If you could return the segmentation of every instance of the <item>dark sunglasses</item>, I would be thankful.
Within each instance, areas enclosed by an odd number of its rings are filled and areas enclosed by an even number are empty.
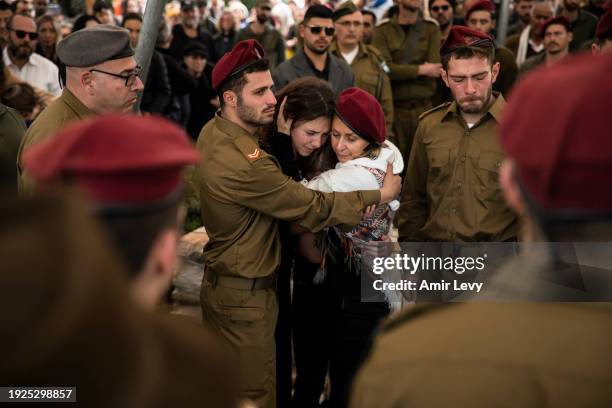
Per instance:
[[[105,71],[97,69],[92,69],[88,71],[93,72],[97,72],[105,74],[111,76],[123,79],[125,80],[125,87],[131,88],[135,85],[136,81],[140,76],[142,67],[136,66],[134,70],[128,73],[124,74],[118,74]]]
[[[271,7],[269,6],[262,6],[259,8],[263,11],[271,11]]]
[[[449,5],[445,5],[441,6],[433,6],[432,5],[431,10],[435,12],[442,11],[447,11],[451,8],[450,7]]]
[[[312,34],[319,35],[324,29],[325,35],[330,37],[334,35],[335,31],[335,28],[331,27],[327,27],[317,26],[308,25],[307,27],[309,28]]]
[[[10,30],[12,31],[16,34],[17,38],[22,39],[26,37],[26,35],[30,37],[28,38],[33,41],[38,39],[39,34],[36,32],[28,32],[21,30]]]

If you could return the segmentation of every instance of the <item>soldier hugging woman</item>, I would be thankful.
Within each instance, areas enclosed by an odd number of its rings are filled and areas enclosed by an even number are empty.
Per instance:
[[[289,325],[293,330],[294,353],[297,373],[293,401],[295,406],[317,406],[329,367],[331,390],[330,398],[331,406],[345,406],[353,375],[366,349],[369,338],[380,319],[390,313],[387,303],[365,303],[361,301],[359,246],[370,241],[380,241],[387,235],[391,226],[391,212],[399,203],[393,202],[388,205],[379,206],[354,229],[346,233],[337,228],[331,228],[317,237],[309,233],[291,237],[286,226],[283,241],[283,259],[278,281],[287,281],[278,287],[281,307],[277,332],[277,361],[290,361],[290,342]],[[341,93],[336,103],[328,84],[318,79],[311,77],[294,81],[281,90],[277,98],[281,103],[276,115],[273,129],[266,136],[269,150],[277,159],[286,174],[315,190],[327,192],[341,192],[379,189],[391,162],[395,174],[403,170],[402,156],[393,144],[386,141],[384,115],[378,101],[360,88],[350,88]],[[278,382],[280,388],[288,369],[282,369],[279,363]],[[288,280],[293,270],[293,304],[290,300]],[[283,322],[282,316],[284,307],[288,308]]]

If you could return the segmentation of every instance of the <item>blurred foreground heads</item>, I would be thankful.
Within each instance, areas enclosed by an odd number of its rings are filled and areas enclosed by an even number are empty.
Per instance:
[[[53,137],[32,147],[24,153],[24,167],[40,186],[56,183],[72,185],[79,189],[90,201],[92,215],[102,221],[123,259],[129,267],[134,298],[143,306],[153,308],[169,287],[172,276],[177,266],[177,247],[181,229],[180,206],[184,185],[182,174],[184,167],[195,163],[199,157],[184,131],[170,121],[156,117],[146,117],[111,115],[70,125]]]
[[[0,332],[0,346],[5,354],[0,363],[0,383],[15,386],[76,386],[76,397],[80,407],[235,407],[234,387],[231,367],[214,339],[196,325],[190,326],[142,311],[131,302],[125,283],[124,271],[102,239],[100,231],[89,215],[89,206],[70,193],[47,192],[25,200],[6,199],[0,202],[0,234],[3,283],[0,287],[0,303],[3,323]]]
[[[497,289],[531,302],[475,302],[416,306],[384,325],[353,386],[352,407],[431,407],[454,406],[485,407],[507,405],[525,407],[611,406],[612,358],[609,352],[609,339],[612,334],[612,307],[610,303],[553,302],[541,288],[556,288],[554,295],[587,293],[556,283],[566,271],[593,272],[598,268],[568,262],[555,250],[535,251],[533,246],[494,274]],[[500,175],[500,182],[508,204],[525,217],[529,226],[527,239],[558,241],[611,242],[612,237],[612,142],[608,124],[612,109],[607,101],[612,100],[612,54],[572,58],[527,76],[510,96],[501,124],[501,142],[508,156]],[[610,262],[599,268],[610,276]]]

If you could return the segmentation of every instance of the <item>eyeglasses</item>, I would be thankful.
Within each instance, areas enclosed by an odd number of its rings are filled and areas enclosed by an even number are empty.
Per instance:
[[[433,6],[432,5],[431,10],[435,12],[442,11],[447,11],[451,8],[450,7],[449,5],[445,5],[441,6]]]
[[[141,70],[141,66],[136,66],[130,73],[124,74],[118,74],[105,71],[96,69],[88,70],[91,72],[97,72],[123,79],[125,80],[125,87],[132,88],[136,84],[136,80],[140,77]]]
[[[356,28],[359,28],[363,26],[363,23],[358,21],[342,21],[344,22],[339,22],[338,24],[346,28],[348,28],[352,26]]]
[[[269,6],[262,6],[259,8],[263,11],[271,11],[271,7]]]
[[[12,31],[16,34],[17,38],[22,39],[23,39],[27,36],[28,36],[30,40],[34,41],[38,39],[39,34],[36,32],[28,32],[21,30],[10,30]]]
[[[331,27],[327,27],[319,26],[308,25],[307,28],[309,28],[312,34],[319,35],[324,29],[325,35],[330,37],[334,35],[335,31],[335,28]]]

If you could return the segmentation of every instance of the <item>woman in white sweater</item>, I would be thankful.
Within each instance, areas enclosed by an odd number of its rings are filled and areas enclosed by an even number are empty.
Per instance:
[[[312,262],[321,262],[320,271],[315,278],[328,288],[332,297],[330,333],[321,334],[330,338],[330,380],[331,386],[330,405],[338,408],[346,405],[346,396],[353,376],[368,345],[370,337],[381,318],[389,314],[389,306],[381,296],[379,302],[366,302],[361,296],[362,279],[368,274],[365,269],[367,262],[363,262],[361,251],[368,242],[385,240],[390,231],[393,210],[400,204],[396,201],[387,205],[377,206],[375,210],[365,217],[358,226],[347,232],[338,227],[329,229],[322,239],[311,234],[302,234],[299,250]],[[386,172],[401,173],[404,165],[400,151],[386,137],[384,116],[381,106],[373,96],[358,88],[348,88],[338,97],[331,129],[330,144],[338,162],[334,168],[325,172],[305,183],[311,189],[328,192],[341,192],[380,188]]]

